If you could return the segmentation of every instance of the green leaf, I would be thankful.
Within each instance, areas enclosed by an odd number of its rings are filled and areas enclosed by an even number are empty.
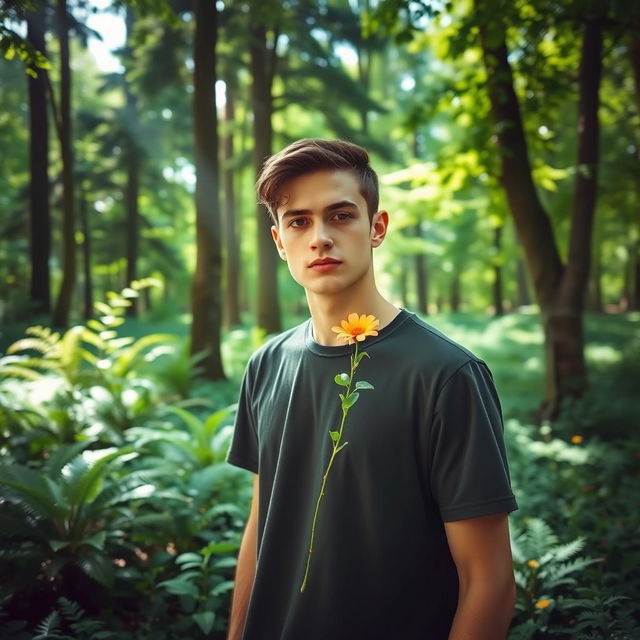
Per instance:
[[[191,552],[187,552],[179,555],[176,559],[176,563],[181,565],[186,562],[194,562],[199,565],[202,561],[202,556],[199,554]]]
[[[359,393],[354,392],[346,396],[342,401],[342,408],[346,410],[353,406],[357,401],[359,397]]]
[[[334,378],[335,383],[341,386],[348,386],[350,383],[350,376],[346,373],[341,373],[337,375]]]
[[[358,390],[363,390],[374,389],[373,385],[366,381],[358,381],[356,384],[355,389]]]
[[[50,547],[56,552],[66,547],[70,544],[70,541],[60,540],[50,540],[49,543]]]
[[[330,431],[329,433],[332,440],[337,443],[340,437],[340,435],[338,431]]]
[[[197,613],[192,616],[194,620],[198,625],[204,634],[208,635],[212,628],[215,620],[215,614],[209,610],[205,612]]]
[[[370,357],[368,353],[364,351],[360,353],[359,353],[355,361],[355,366],[357,367],[364,356],[369,357]]]
[[[83,541],[85,545],[86,544],[94,547],[99,550],[103,550],[105,545],[106,537],[106,530],[101,530],[96,533]]]

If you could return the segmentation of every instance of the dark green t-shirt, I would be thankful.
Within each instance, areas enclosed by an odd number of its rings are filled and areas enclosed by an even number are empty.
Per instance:
[[[338,429],[342,415],[334,375],[348,371],[352,346],[326,347],[313,341],[310,320],[272,339],[251,357],[243,381],[229,462],[260,475],[257,569],[244,636],[245,640],[446,640],[457,604],[458,580],[445,535],[444,522],[515,510],[517,506],[509,482],[500,407],[490,372],[482,361],[404,309],[378,335],[361,343],[371,359],[363,358],[355,379],[369,381],[376,389],[363,391],[348,415],[343,439],[349,443],[337,456],[328,479],[317,522],[313,557],[305,593],[299,593],[307,557],[313,512],[331,450],[329,431]]]

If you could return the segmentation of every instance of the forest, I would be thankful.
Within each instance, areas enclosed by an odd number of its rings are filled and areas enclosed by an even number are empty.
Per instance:
[[[268,339],[308,318],[307,298],[275,251],[267,211],[256,199],[255,180],[266,158],[299,138],[340,138],[366,147],[380,179],[381,205],[390,216],[390,233],[375,254],[377,284],[386,297],[473,351],[490,365],[500,395],[512,485],[520,508],[509,516],[517,597],[509,640],[640,638],[640,36],[640,3],[592,0],[2,0],[0,7],[0,298],[0,639],[184,640],[226,637],[236,559],[252,495],[250,474],[226,462],[243,371],[250,355]]]

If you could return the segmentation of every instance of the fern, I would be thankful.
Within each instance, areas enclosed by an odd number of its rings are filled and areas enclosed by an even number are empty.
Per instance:
[[[33,638],[33,640],[60,640],[64,638],[64,636],[60,634],[61,626],[60,616],[57,611],[53,611],[43,620],[40,623],[36,628],[36,634]]]

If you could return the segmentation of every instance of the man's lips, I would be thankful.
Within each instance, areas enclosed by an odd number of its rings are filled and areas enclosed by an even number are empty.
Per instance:
[[[315,271],[322,272],[329,271],[336,268],[341,264],[341,261],[331,258],[321,258],[313,261],[309,264],[309,268],[313,269]]]

